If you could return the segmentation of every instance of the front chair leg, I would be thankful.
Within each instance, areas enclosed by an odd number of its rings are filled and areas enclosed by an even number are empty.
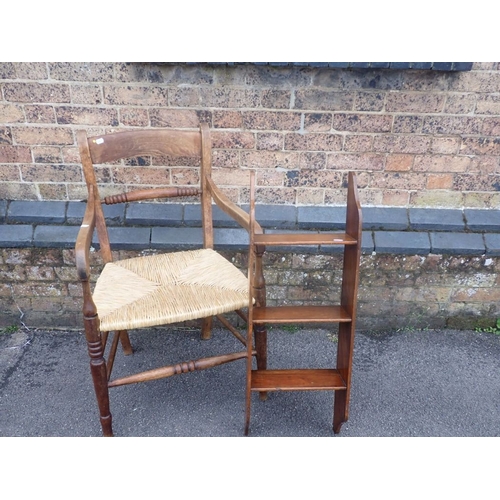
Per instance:
[[[97,311],[90,294],[90,287],[88,282],[83,282],[84,300],[83,312],[85,333],[90,359],[90,367],[96,396],[99,409],[102,431],[104,436],[113,436],[112,425],[112,417],[110,412],[109,399],[107,369],[104,357],[104,349],[99,326],[99,319],[97,315]]]

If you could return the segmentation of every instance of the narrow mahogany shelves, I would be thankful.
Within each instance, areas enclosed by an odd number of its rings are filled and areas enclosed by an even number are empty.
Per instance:
[[[339,306],[281,306],[277,307],[255,307],[253,311],[253,322],[258,324],[261,323],[288,323],[328,323],[351,322],[351,317],[343,307]]]
[[[254,237],[254,243],[270,246],[307,245],[356,245],[358,240],[344,233],[303,233],[299,234],[267,233],[265,234],[256,234]]]
[[[333,432],[338,433],[343,423],[348,419],[357,297],[361,248],[362,225],[361,208],[358,196],[355,175],[351,172],[348,177],[345,233],[271,233],[261,234],[255,231],[255,189],[253,176],[250,191],[250,245],[249,260],[250,290],[265,290],[265,283],[260,274],[262,258],[267,246],[292,246],[309,245],[320,246],[337,245],[343,246],[342,280],[340,299],[339,303],[325,306],[279,306],[267,307],[265,299],[254,292],[249,304],[249,323],[248,338],[251,342],[255,330],[260,336],[260,342],[256,336],[257,356],[257,369],[253,368],[249,354],[247,358],[246,418],[245,435],[249,430],[251,399],[251,393],[258,390],[261,399],[266,399],[268,391],[297,391],[326,390],[335,391],[333,423]],[[338,323],[338,337],[336,366],[328,369],[312,367],[301,369],[267,369],[267,336],[263,334],[266,324],[314,324],[325,323]]]
[[[288,369],[286,370],[254,370],[252,373],[251,390],[256,391],[277,391],[282,390],[286,391],[303,390],[346,390],[346,384],[338,370],[334,369]]]

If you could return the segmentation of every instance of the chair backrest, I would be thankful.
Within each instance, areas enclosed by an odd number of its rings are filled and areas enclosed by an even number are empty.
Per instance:
[[[151,129],[143,129],[135,131],[127,131],[88,137],[85,131],[79,131],[77,137],[84,175],[90,197],[94,193],[96,228],[103,258],[106,263],[112,260],[110,243],[101,203],[110,204],[167,197],[188,196],[201,196],[203,236],[204,248],[213,248],[212,200],[211,193],[211,144],[208,124],[201,124],[199,130]],[[154,165],[154,158],[160,158],[160,166],[165,164],[165,157],[189,158],[199,158],[195,164],[200,166],[199,185],[192,187],[174,187],[168,186],[127,192],[101,198],[99,194],[96,165],[115,162],[129,158],[150,156]],[[139,166],[127,168],[142,168]]]

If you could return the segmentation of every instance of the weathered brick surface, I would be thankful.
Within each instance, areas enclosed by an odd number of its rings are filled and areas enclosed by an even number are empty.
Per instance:
[[[200,122],[207,122],[214,130],[214,167],[235,169],[228,178],[219,177],[223,190],[238,200],[245,200],[248,192],[244,174],[235,172],[251,168],[259,169],[258,186],[265,190],[260,196],[277,204],[342,204],[331,182],[335,173],[358,172],[362,199],[365,204],[384,205],[498,209],[500,205],[500,185],[496,177],[500,172],[500,64],[475,62],[471,71],[456,72],[423,70],[340,68],[284,66],[138,63],[102,62],[5,62],[0,64],[0,196],[9,199],[79,199],[84,194],[75,137],[78,128],[97,134],[138,127],[163,127],[196,128]],[[146,171],[136,177],[139,186],[155,181],[179,183],[181,177],[166,174],[157,178]],[[134,177],[127,175],[127,186],[134,187]],[[57,166],[62,166],[68,172],[62,175]],[[117,183],[125,181],[121,171]],[[310,170],[318,171],[315,181]]]
[[[384,329],[413,327],[417,328],[450,326],[468,328],[490,324],[500,315],[500,257],[480,256],[368,254],[362,256],[358,305],[358,328]],[[0,327],[19,323],[20,319],[29,327],[46,328],[55,327],[81,328],[81,287],[76,279],[73,249],[35,248],[0,249]],[[342,259],[340,254],[295,254],[272,251],[265,254],[266,276],[269,305],[282,304],[324,304],[338,300]],[[246,253],[226,251],[224,255],[243,268],[246,264]],[[135,251],[115,251],[115,258],[126,258],[136,255]],[[95,271],[99,271],[103,264],[94,252],[92,258]]]

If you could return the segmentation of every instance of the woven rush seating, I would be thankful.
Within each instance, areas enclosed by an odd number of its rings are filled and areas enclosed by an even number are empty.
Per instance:
[[[217,315],[246,307],[248,303],[248,281],[246,276],[231,263],[212,249],[194,250],[127,259],[106,264],[97,281],[93,296],[100,320],[100,331],[128,330],[184,321]]]

